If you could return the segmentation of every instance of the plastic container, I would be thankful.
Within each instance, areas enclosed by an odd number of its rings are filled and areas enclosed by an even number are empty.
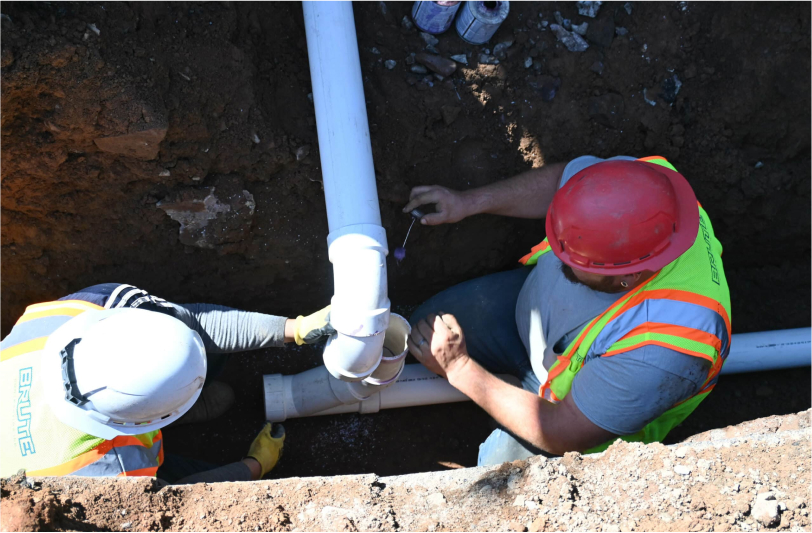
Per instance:
[[[490,40],[501,24],[507,18],[509,11],[509,1],[467,1],[460,11],[455,24],[456,30],[459,36],[468,43],[479,45],[483,44]]]
[[[412,18],[419,29],[427,33],[434,34],[439,34],[443,33],[449,29],[461,4],[461,1],[417,1],[413,3],[412,14]]]

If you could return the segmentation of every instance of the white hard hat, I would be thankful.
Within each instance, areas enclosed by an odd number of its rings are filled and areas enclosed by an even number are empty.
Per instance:
[[[52,411],[60,421],[85,433],[109,440],[120,435],[136,435],[162,428],[183,415],[198,399],[206,377],[207,363],[203,342],[199,335],[178,319],[158,312],[128,308],[84,312],[64,324],[50,336],[42,353],[41,368],[45,393]]]

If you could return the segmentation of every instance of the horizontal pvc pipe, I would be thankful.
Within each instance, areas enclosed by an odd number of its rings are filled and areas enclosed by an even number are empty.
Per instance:
[[[328,366],[320,366],[292,376],[285,376],[278,374],[264,376],[266,417],[269,421],[280,422],[288,418],[308,416],[346,404],[353,404],[358,411],[358,402],[366,403],[374,395],[392,385],[400,378],[407,353],[407,339],[411,331],[408,321],[403,316],[392,313],[390,325],[384,333],[380,335],[384,342],[383,356],[379,356],[380,363],[372,374],[361,381],[340,380],[333,375]],[[339,337],[332,343],[339,344],[343,338]],[[357,340],[353,337],[342,337],[350,340]],[[325,349],[325,362],[329,350]]]
[[[383,346],[383,333],[388,325],[390,305],[387,288],[386,258],[388,247],[381,221],[356,33],[351,2],[332,1],[312,2],[303,2],[304,19],[329,229],[328,241],[329,257],[333,265],[335,293],[332,299],[331,322],[337,333],[328,343],[324,355],[325,366],[334,377],[347,382],[359,381],[371,375],[379,365]]]
[[[387,388],[378,390],[364,383],[338,383],[351,388],[343,389],[337,386],[313,381],[296,376],[266,375],[266,413],[271,421],[280,421],[288,418],[357,412],[362,413],[374,413],[382,409],[467,401],[467,397],[452,386],[444,379],[418,364],[404,366],[395,383]],[[729,374],[808,366],[812,365],[812,328],[793,329],[734,335],[730,353],[722,370],[721,374]],[[289,400],[268,386],[269,382],[281,383],[288,379],[289,388],[297,387],[296,399],[288,392]],[[298,401],[300,405],[307,404],[306,408],[284,408],[285,401],[293,405]],[[518,380],[511,376],[499,375],[502,380],[518,385]],[[333,400],[323,401],[324,396],[329,396]],[[315,373],[320,369],[313,369],[307,373]],[[359,398],[367,396],[366,400],[358,402]]]
[[[737,334],[732,335],[731,349],[720,374],[729,374],[807,366],[812,365],[812,328],[799,328],[793,329]]]
[[[458,402],[470,399],[455,388],[445,379],[433,373],[421,364],[405,365],[395,383],[385,388],[376,388],[364,383],[339,383],[340,385],[355,386],[354,393],[361,395],[365,389],[371,393],[365,401],[340,402],[333,392],[328,392],[321,388],[323,384],[312,383],[313,388],[296,394],[324,397],[325,393],[334,396],[333,405],[329,408],[322,410],[311,409],[318,405],[311,400],[310,409],[290,408],[295,401],[291,394],[277,393],[273,384],[278,383],[286,383],[290,389],[292,376],[272,375],[264,375],[265,383],[266,418],[275,422],[297,417],[329,415],[356,412],[361,413],[374,413],[384,409]],[[500,379],[518,386],[518,380],[511,376],[499,375]],[[307,386],[311,384],[301,380],[296,386]]]

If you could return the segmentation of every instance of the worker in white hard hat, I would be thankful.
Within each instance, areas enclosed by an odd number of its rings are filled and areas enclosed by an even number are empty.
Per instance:
[[[8,477],[22,469],[32,476],[155,476],[171,483],[253,480],[261,478],[275,466],[281,454],[285,436],[283,426],[266,423],[243,460],[220,467],[168,454],[165,461],[161,429],[167,425],[208,421],[223,414],[234,402],[234,393],[226,384],[210,380],[223,366],[226,353],[278,346],[286,342],[313,343],[334,331],[329,324],[329,306],[316,313],[294,319],[206,304],[173,304],[130,285],[112,283],[93,286],[55,301],[29,306],[0,346],[0,414],[0,477]]]

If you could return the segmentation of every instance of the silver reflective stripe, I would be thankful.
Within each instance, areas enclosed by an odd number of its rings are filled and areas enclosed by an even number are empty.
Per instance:
[[[143,446],[133,445],[115,447],[98,460],[70,474],[74,476],[103,477],[115,477],[122,473],[146,468],[157,467],[159,454],[162,441],[161,439],[149,448]]]
[[[111,294],[108,298],[107,302],[106,302],[104,307],[108,309],[112,308],[113,304],[118,296],[124,289],[129,288],[136,288],[131,285],[122,284],[117,287]]]
[[[138,294],[147,294],[146,292],[140,289],[134,288],[123,295],[118,304],[116,304],[115,308],[120,308],[124,307],[127,301],[132,297]]]
[[[0,344],[0,349],[4,350],[11,347],[24,342],[52,334],[55,330],[68,321],[73,318],[72,316],[58,315],[44,317],[33,319],[14,326],[11,332]]]
[[[134,301],[129,307],[136,308],[145,303],[149,302],[155,305],[163,307],[171,308],[171,305],[167,304],[165,300],[149,295],[143,296]]]

